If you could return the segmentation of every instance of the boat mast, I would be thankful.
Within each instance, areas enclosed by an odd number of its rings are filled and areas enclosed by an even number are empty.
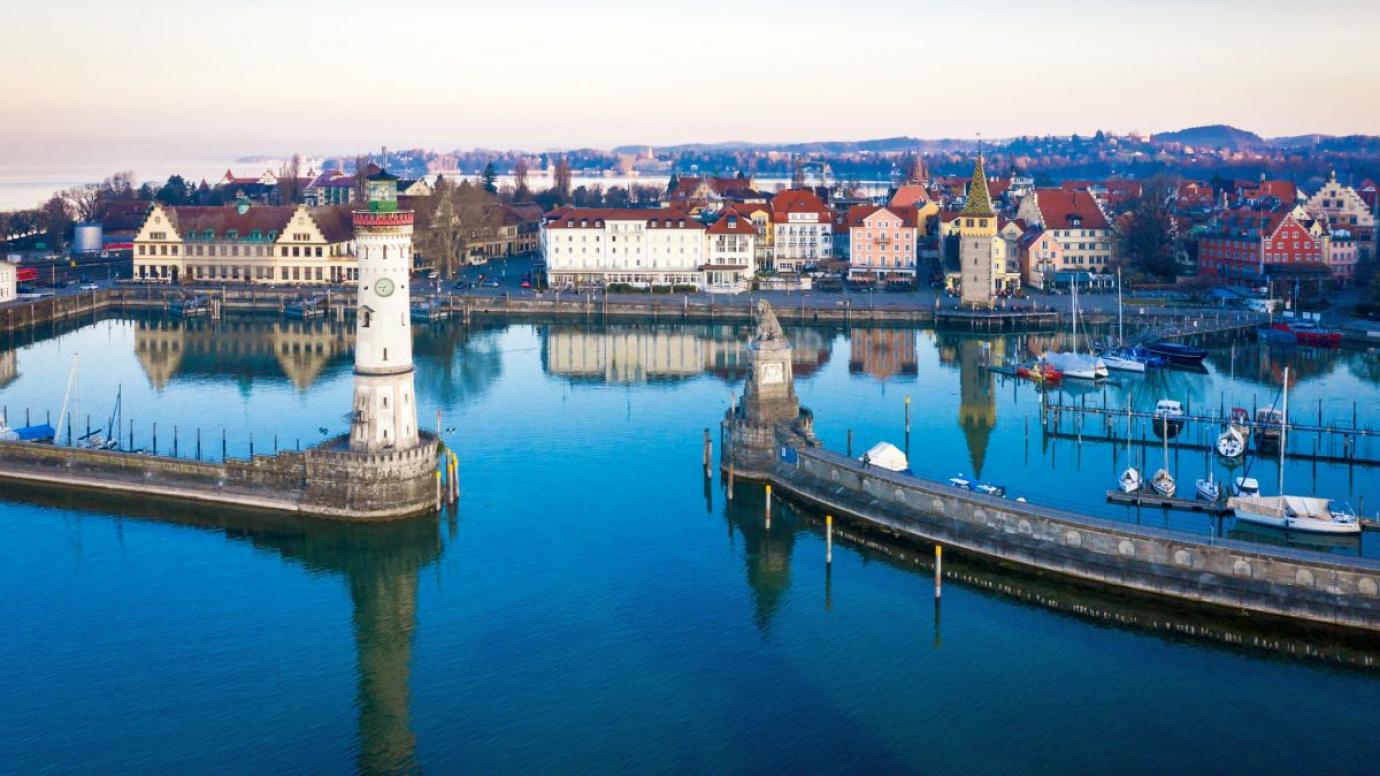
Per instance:
[[[1117,267],[1117,274],[1118,306],[1118,346],[1124,346],[1124,331],[1123,308],[1121,278],[1121,268]]]
[[[1072,352],[1076,355],[1078,352],[1078,333],[1077,335],[1078,312],[1077,281],[1074,277],[1072,284],[1072,295],[1071,299],[1072,317],[1072,325],[1071,329],[1072,339]]]
[[[1279,445],[1279,493],[1281,497],[1285,495],[1284,484],[1285,449],[1287,442],[1288,398],[1289,367],[1285,366],[1283,374],[1283,406]]]
[[[58,420],[58,424],[54,429],[54,444],[56,445],[61,438],[61,429],[63,428],[68,409],[69,402],[73,391],[76,377],[79,354],[74,354],[72,364],[69,371],[69,378]]]

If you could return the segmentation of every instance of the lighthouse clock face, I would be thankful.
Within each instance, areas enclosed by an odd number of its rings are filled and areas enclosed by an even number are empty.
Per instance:
[[[381,278],[376,281],[375,288],[376,293],[382,297],[389,297],[393,292],[395,287],[393,281],[388,278]]]

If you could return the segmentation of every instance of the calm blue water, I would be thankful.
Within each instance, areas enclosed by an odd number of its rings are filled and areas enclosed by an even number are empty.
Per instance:
[[[731,327],[514,326],[481,330],[437,328],[418,337],[418,396],[424,419],[439,409],[462,461],[462,505],[444,519],[370,528],[331,526],[127,501],[40,496],[0,484],[0,667],[0,772],[230,772],[710,770],[1158,771],[1195,769],[1344,772],[1370,771],[1380,750],[1380,674],[1090,620],[957,580],[947,581],[938,620],[929,573],[841,542],[826,576],[823,537],[805,517],[779,505],[770,531],[762,523],[760,494],[740,488],[732,505],[700,475],[700,440],[741,386],[741,332]],[[0,400],[12,417],[58,410],[72,355],[79,353],[78,426],[108,414],[118,385],[139,446],[170,446],[175,425],[181,455],[194,454],[194,428],[201,426],[204,455],[219,458],[221,429],[231,456],[270,449],[341,432],[351,389],[349,337],[328,327],[231,320],[222,326],[110,320],[0,350]],[[912,464],[924,474],[975,473],[1030,498],[1136,519],[1101,502],[1125,456],[1120,446],[1040,441],[1036,394],[978,372],[979,340],[919,330],[795,330],[798,389],[827,445],[841,450],[852,427],[856,453],[880,438],[903,444],[903,396],[912,396]],[[1272,401],[1280,363],[1247,342],[1213,357],[1209,373],[1109,389],[1114,404],[1129,390],[1148,407],[1162,394],[1210,406]],[[1371,355],[1288,355],[1301,373],[1290,402],[1348,420],[1355,400],[1364,426],[1380,406],[1380,367]],[[1380,506],[1375,469],[1290,462],[1289,487]],[[1065,587],[973,567],[976,578],[1083,601]],[[991,345],[1006,354],[1037,344],[1012,338]],[[1203,518],[1185,514],[1177,528],[1204,531]],[[1178,467],[1202,469],[1202,456],[1183,452]]]

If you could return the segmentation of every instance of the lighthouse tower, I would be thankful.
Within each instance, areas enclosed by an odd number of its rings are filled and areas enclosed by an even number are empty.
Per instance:
[[[355,354],[355,387],[349,447],[354,452],[369,453],[414,447],[419,443],[412,357],[412,334],[410,324],[409,271],[412,259],[413,212],[397,208],[397,178],[383,171],[367,178],[367,208],[352,212],[359,274]]]

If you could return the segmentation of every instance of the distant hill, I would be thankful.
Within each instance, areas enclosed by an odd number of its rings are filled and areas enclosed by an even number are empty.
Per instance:
[[[1186,145],[1213,148],[1226,148],[1237,149],[1256,148],[1269,145],[1265,139],[1254,133],[1227,125],[1218,124],[1190,128],[1169,132],[1154,134],[1153,139],[1155,143],[1180,143]]]
[[[924,139],[906,136],[888,138],[842,141],[824,141],[785,143],[760,143],[735,141],[715,143],[694,143],[664,146],[651,146],[656,153],[720,153],[740,151],[774,151],[792,153],[848,154],[861,152],[882,153],[913,152],[936,152],[952,150],[971,150],[976,148],[977,140],[955,139]],[[613,149],[614,153],[632,154],[644,151],[649,147],[645,145],[623,145]]]

